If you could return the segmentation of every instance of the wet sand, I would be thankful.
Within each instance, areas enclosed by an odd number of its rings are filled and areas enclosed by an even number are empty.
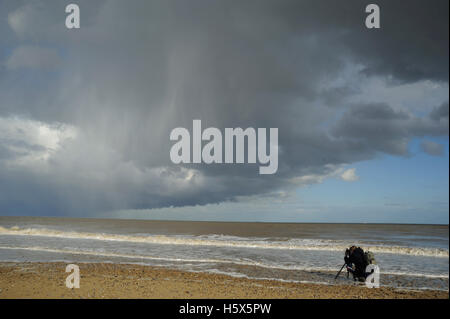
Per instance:
[[[81,277],[80,282],[80,288],[67,288],[65,282],[68,275],[65,271],[67,263],[0,263],[0,298],[172,298],[250,298],[254,299],[277,298],[292,298],[296,299],[313,298],[349,298],[353,299],[370,298],[403,299],[408,298],[449,299],[448,291],[425,290],[417,291],[388,288],[369,289],[364,286],[330,286],[313,284],[291,283],[266,280],[256,280],[215,274],[187,272],[147,266],[99,263],[85,264],[79,263]]]

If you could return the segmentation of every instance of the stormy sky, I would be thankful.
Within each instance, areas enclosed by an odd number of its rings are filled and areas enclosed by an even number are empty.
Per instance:
[[[270,199],[270,209],[261,204],[266,214],[276,215],[278,210],[310,195],[297,192],[306,187],[318,187],[330,179],[337,181],[336,188],[356,187],[363,179],[356,167],[365,164],[368,172],[390,175],[382,167],[399,159],[413,176],[417,171],[447,167],[441,174],[428,174],[445,189],[425,200],[443,202],[448,216],[449,52],[448,0],[418,1],[373,1],[381,7],[381,29],[368,29],[364,26],[366,1],[333,1],[279,0],[237,1],[192,0],[74,1],[81,9],[81,28],[69,30],[65,28],[65,1],[36,1],[0,0],[0,215],[101,216],[106,212],[130,210],[150,211],[192,207],[227,215],[229,203],[242,202],[241,210],[252,202],[264,203]],[[176,165],[170,162],[170,131],[177,126],[191,129],[193,119],[202,119],[202,127],[279,127],[279,168],[275,175],[259,175],[256,165],[212,165],[196,164]],[[326,203],[329,190],[323,189],[322,201]],[[417,184],[414,192],[420,192],[423,185]],[[378,191],[369,186],[371,194]]]

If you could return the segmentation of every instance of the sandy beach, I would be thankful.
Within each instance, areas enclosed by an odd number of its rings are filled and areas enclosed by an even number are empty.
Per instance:
[[[68,289],[65,284],[66,277],[70,274],[65,272],[66,263],[0,263],[0,298],[181,298],[253,298],[257,299],[272,298],[339,298],[350,298],[354,299],[377,298],[397,299],[416,298],[436,299],[449,298],[448,292],[432,290],[421,290],[417,291],[388,288],[369,289],[363,286],[334,286],[311,284],[291,283],[267,280],[254,280],[215,274],[187,272],[162,268],[136,265],[112,264],[103,263],[79,264],[81,277],[79,289]]]

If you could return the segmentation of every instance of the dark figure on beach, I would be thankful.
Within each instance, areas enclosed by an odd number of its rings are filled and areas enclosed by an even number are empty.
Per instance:
[[[369,273],[366,273],[366,268],[369,263],[366,256],[364,252],[360,247],[353,246],[346,250],[344,259],[346,266],[348,272],[352,274],[355,281],[358,280],[363,282],[366,278]]]

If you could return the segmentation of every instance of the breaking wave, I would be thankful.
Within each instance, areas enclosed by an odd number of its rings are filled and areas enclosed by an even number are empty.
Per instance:
[[[202,263],[225,264],[234,264],[244,266],[253,266],[270,269],[301,271],[312,271],[335,272],[336,268],[326,267],[317,267],[289,266],[278,264],[269,264],[264,262],[231,260],[227,259],[213,258],[180,258],[162,257],[146,255],[135,255],[100,251],[84,250],[62,249],[54,249],[36,246],[34,247],[16,247],[0,246],[0,249],[37,251],[42,252],[75,255],[98,256],[114,258],[118,258],[140,260],[158,261],[182,263]],[[381,274],[388,275],[406,276],[413,277],[438,278],[448,278],[448,274],[431,274],[389,271],[385,272],[381,270]]]
[[[141,243],[169,245],[207,246],[264,249],[326,251],[343,251],[350,246],[351,242],[329,240],[309,239],[300,239],[272,240],[265,238],[249,238],[230,236],[217,235],[195,236],[139,235],[110,234],[106,233],[94,233],[66,231],[42,228],[20,228],[16,226],[10,228],[0,227],[0,235],[38,236],[58,238],[79,239]],[[449,258],[449,254],[447,249],[416,247],[394,246],[359,243],[358,245],[367,250],[378,253]]]

